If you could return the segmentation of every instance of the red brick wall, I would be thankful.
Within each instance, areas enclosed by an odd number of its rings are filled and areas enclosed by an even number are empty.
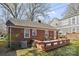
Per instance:
[[[44,33],[45,35],[45,31],[43,30],[37,30],[37,40],[44,40],[45,36]]]
[[[24,29],[20,28],[11,28],[11,40],[14,41],[20,41],[24,39]],[[10,27],[8,33],[10,34]]]
[[[19,36],[14,39],[13,37],[12,40],[19,41],[24,40],[24,28],[11,28],[11,35],[15,36]],[[30,29],[30,38],[28,39],[32,39],[43,40],[45,39],[45,30],[37,30],[37,36],[32,36],[32,29]],[[54,39],[54,31],[49,31],[49,37],[53,37],[51,38]],[[57,32],[56,34],[58,35]],[[57,35],[56,37],[58,37]],[[9,30],[10,30],[10,29],[9,28]],[[9,32],[8,31],[8,33],[9,33]]]
[[[37,30],[37,36],[36,37],[32,37],[33,40],[33,38],[39,40],[44,40],[45,38],[45,30]],[[50,36],[53,40],[54,38],[54,31],[49,31],[49,38]],[[58,34],[56,32],[57,36],[55,37],[58,37]]]

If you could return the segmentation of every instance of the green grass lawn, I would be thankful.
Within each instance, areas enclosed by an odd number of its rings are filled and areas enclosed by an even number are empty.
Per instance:
[[[71,44],[60,48],[58,48],[54,50],[52,50],[48,52],[38,52],[36,48],[28,49],[17,50],[17,55],[26,56],[79,56],[79,40],[71,42]]]
[[[7,40],[1,39],[0,40],[0,46],[3,46],[7,44]]]

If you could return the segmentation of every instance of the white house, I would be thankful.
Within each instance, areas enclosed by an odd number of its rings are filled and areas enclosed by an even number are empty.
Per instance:
[[[54,27],[58,28],[60,23],[60,19],[56,18],[53,19],[53,20],[49,22],[50,25]]]
[[[57,18],[53,19],[56,21],[53,21],[49,24],[52,26],[58,27],[57,28],[61,31],[58,31],[64,35],[67,33],[78,32],[79,32],[79,10],[78,12],[79,8],[79,4],[77,3],[72,4],[74,3],[70,4],[67,10],[64,15],[63,19],[59,20],[55,19]],[[54,24],[55,24],[55,25],[54,26]],[[57,24],[59,25],[56,25]]]

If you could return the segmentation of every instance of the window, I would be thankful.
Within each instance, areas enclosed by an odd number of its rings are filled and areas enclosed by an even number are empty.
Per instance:
[[[49,36],[49,32],[47,31],[45,31],[45,36]]]
[[[71,27],[68,28],[68,33],[71,33]]]
[[[75,32],[75,28],[72,28],[72,32]]]
[[[79,32],[79,26],[77,26],[77,32]]]
[[[47,40],[49,36],[49,32],[47,31],[45,31],[45,37]]]
[[[79,16],[77,16],[77,24],[79,24]]]
[[[37,30],[36,29],[32,29],[32,36],[37,36]]]
[[[72,24],[75,24],[75,18],[72,18]]]
[[[71,25],[71,19],[68,19],[68,25]]]
[[[24,29],[24,38],[30,38],[30,29]]]

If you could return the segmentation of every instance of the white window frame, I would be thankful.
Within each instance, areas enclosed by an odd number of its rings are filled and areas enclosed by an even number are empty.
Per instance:
[[[24,28],[24,38],[30,38],[30,29]],[[25,32],[28,31],[29,35],[28,37],[25,36]]]
[[[45,30],[45,37],[48,36],[49,36],[49,31]]]
[[[37,36],[37,30],[36,29],[32,29],[32,36]],[[35,31],[35,35],[33,34]]]
[[[57,33],[57,31],[54,31],[54,39],[56,39]]]
[[[72,20],[72,24],[75,24],[75,20],[76,20],[73,16]]]

